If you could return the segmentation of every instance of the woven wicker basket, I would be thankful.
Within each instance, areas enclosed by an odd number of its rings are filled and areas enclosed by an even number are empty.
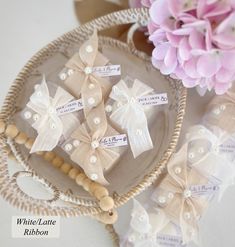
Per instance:
[[[112,62],[121,63],[123,67],[123,76],[128,73],[150,83],[153,88],[167,92],[170,103],[164,116],[158,119],[151,127],[151,132],[156,133],[154,150],[148,151],[147,154],[136,160],[128,161],[128,156],[120,161],[106,176],[110,182],[108,189],[115,202],[115,207],[119,207],[151,185],[161,174],[176,146],[180,133],[186,105],[186,91],[180,82],[165,77],[152,67],[149,57],[144,53],[137,51],[134,47],[110,38],[100,37],[100,48]],[[91,196],[73,181],[43,160],[40,156],[34,155],[29,156],[28,150],[18,144],[12,139],[2,134],[0,140],[0,194],[13,205],[21,209],[35,214],[69,216],[88,215],[98,214],[102,212],[96,199]],[[59,72],[63,67],[68,58],[78,49],[79,45],[87,39],[94,29],[101,30],[117,25],[131,23],[146,24],[149,17],[147,9],[132,9],[113,13],[94,20],[67,33],[49,44],[32,57],[19,74],[12,85],[6,98],[0,115],[0,119],[7,124],[13,123],[20,129],[24,130],[30,136],[36,135],[20,118],[18,112],[24,107],[35,84],[41,73],[45,73],[49,80],[56,81]],[[47,198],[39,196],[37,191],[31,192],[21,185],[22,177],[28,177],[46,188],[49,192]],[[9,161],[5,149],[6,145],[10,147],[11,151],[21,166],[16,172],[9,171]]]

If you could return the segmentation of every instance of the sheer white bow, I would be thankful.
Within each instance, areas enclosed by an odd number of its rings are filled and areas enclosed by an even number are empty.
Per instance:
[[[118,124],[121,128],[127,130],[127,132],[131,149],[135,158],[145,151],[153,148],[153,144],[149,133],[147,120],[144,107],[139,103],[139,98],[152,92],[154,90],[143,83],[137,80],[134,81],[132,88],[130,88],[126,85],[125,81],[121,80],[120,82],[113,87],[111,93],[109,97],[116,101],[117,108],[113,112],[110,117],[114,122]]]
[[[31,95],[30,100],[27,104],[27,107],[31,109],[39,115],[38,119],[31,125],[37,131],[38,135],[36,138],[31,150],[30,153],[41,151],[50,151],[55,148],[63,134],[65,138],[70,134],[72,129],[78,124],[79,124],[79,120],[72,114],[68,114],[61,116],[57,116],[57,108],[67,104],[73,99],[73,96],[60,87],[57,88],[54,98],[50,97],[49,91],[44,75],[41,84],[35,87],[35,92]]]
[[[131,217],[130,228],[127,234],[123,240],[121,244],[121,247],[130,247],[128,246],[137,247],[160,247],[160,246],[157,242],[157,235],[169,222],[164,213],[160,210],[158,212],[154,213],[148,213],[145,209],[137,200],[133,200],[134,205],[132,210]]]
[[[212,131],[202,125],[197,125],[190,128],[187,134],[186,142],[190,146],[188,155],[191,160],[191,165],[199,170],[204,174],[210,177],[216,178],[220,188],[219,193],[219,199],[221,199],[223,194],[226,189],[234,183],[235,173],[235,168],[233,164],[233,160],[230,153],[228,149],[225,153],[222,149],[231,146],[231,141],[235,142],[235,140],[226,132],[213,126]]]

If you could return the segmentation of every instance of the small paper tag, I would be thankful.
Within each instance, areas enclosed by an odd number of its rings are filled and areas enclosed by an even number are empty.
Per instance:
[[[233,143],[227,143],[225,144],[221,144],[219,147],[220,152],[229,154],[233,154],[235,151],[235,144]]]
[[[212,194],[218,191],[219,190],[219,186],[215,184],[206,184],[204,185],[191,185],[190,188],[191,191],[193,196],[200,196]]]
[[[65,105],[58,108],[57,109],[57,115],[59,116],[74,112],[83,109],[83,106],[82,99],[78,99],[80,100],[76,100],[72,101]]]
[[[108,148],[124,146],[128,145],[127,136],[126,134],[119,134],[121,135],[117,135],[105,137],[101,139],[100,144],[103,147]]]
[[[114,76],[121,75],[121,66],[119,65],[108,65],[106,66],[94,67],[92,68],[93,74],[94,72],[97,76],[102,77]]]
[[[183,242],[181,237],[179,236],[170,235],[164,234],[158,234],[157,237],[157,241],[160,246],[169,247],[183,247]]]
[[[138,99],[140,104],[144,106],[152,106],[157,105],[168,104],[168,100],[167,93],[164,93],[160,94],[155,94],[151,95],[143,96]]]

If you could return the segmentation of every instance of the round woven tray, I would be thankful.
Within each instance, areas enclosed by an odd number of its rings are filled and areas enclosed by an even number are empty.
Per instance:
[[[152,67],[150,59],[146,54],[135,49],[122,42],[110,38],[100,37],[99,41],[100,50],[115,64],[119,63],[123,66],[122,77],[127,74],[140,79],[150,85],[156,90],[168,93],[169,106],[150,127],[151,132],[156,134],[154,138],[155,148],[138,159],[130,161],[127,155],[105,175],[110,182],[108,189],[115,202],[115,207],[119,207],[151,185],[161,174],[175,149],[180,133],[185,111],[187,92],[180,82],[163,76],[157,70]],[[86,215],[93,215],[102,212],[96,200],[87,193],[74,182],[36,155],[29,156],[28,150],[18,145],[14,141],[2,135],[0,139],[0,194],[13,205],[21,209],[35,214],[69,216]],[[95,20],[79,27],[65,34],[49,44],[32,57],[18,75],[10,89],[2,108],[0,119],[8,123],[15,123],[17,127],[23,130],[30,136],[36,135],[22,120],[19,116],[19,112],[25,105],[34,86],[38,81],[43,72],[50,81],[56,82],[59,72],[69,58],[77,51],[79,47],[92,33],[94,29],[101,30],[120,24],[135,23],[144,25],[148,19],[148,11],[144,9],[132,9],[113,13]],[[31,190],[22,184],[22,178],[26,177],[39,183],[39,188],[42,184],[49,192],[48,197],[40,196],[36,190]],[[10,170],[6,151],[2,148],[6,145],[10,146],[12,152],[21,166],[17,171]]]

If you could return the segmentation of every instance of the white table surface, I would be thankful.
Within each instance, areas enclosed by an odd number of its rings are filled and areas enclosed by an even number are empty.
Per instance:
[[[77,26],[77,21],[74,13],[73,0],[0,0],[0,68],[1,81],[0,84],[0,105],[1,105],[10,85],[20,70],[30,57],[42,47],[57,37]],[[27,213],[19,211],[7,203],[0,197],[0,246],[9,247],[27,247],[31,246],[38,247],[62,247],[66,246],[71,247],[108,247],[113,245],[103,225],[87,217],[61,219],[61,231],[59,239],[31,239],[27,240],[23,239],[13,239],[11,236],[11,217],[14,215],[27,215]],[[201,247],[235,247],[235,238],[234,234],[235,228],[235,215],[234,211],[235,203],[235,187],[231,187],[226,193],[221,203],[214,202],[207,213],[203,218],[201,222]],[[119,210],[119,220],[116,225],[119,232],[126,232],[127,221],[132,203],[130,202]],[[137,198],[143,199],[148,195],[146,193]],[[186,120],[186,123],[192,121]]]

